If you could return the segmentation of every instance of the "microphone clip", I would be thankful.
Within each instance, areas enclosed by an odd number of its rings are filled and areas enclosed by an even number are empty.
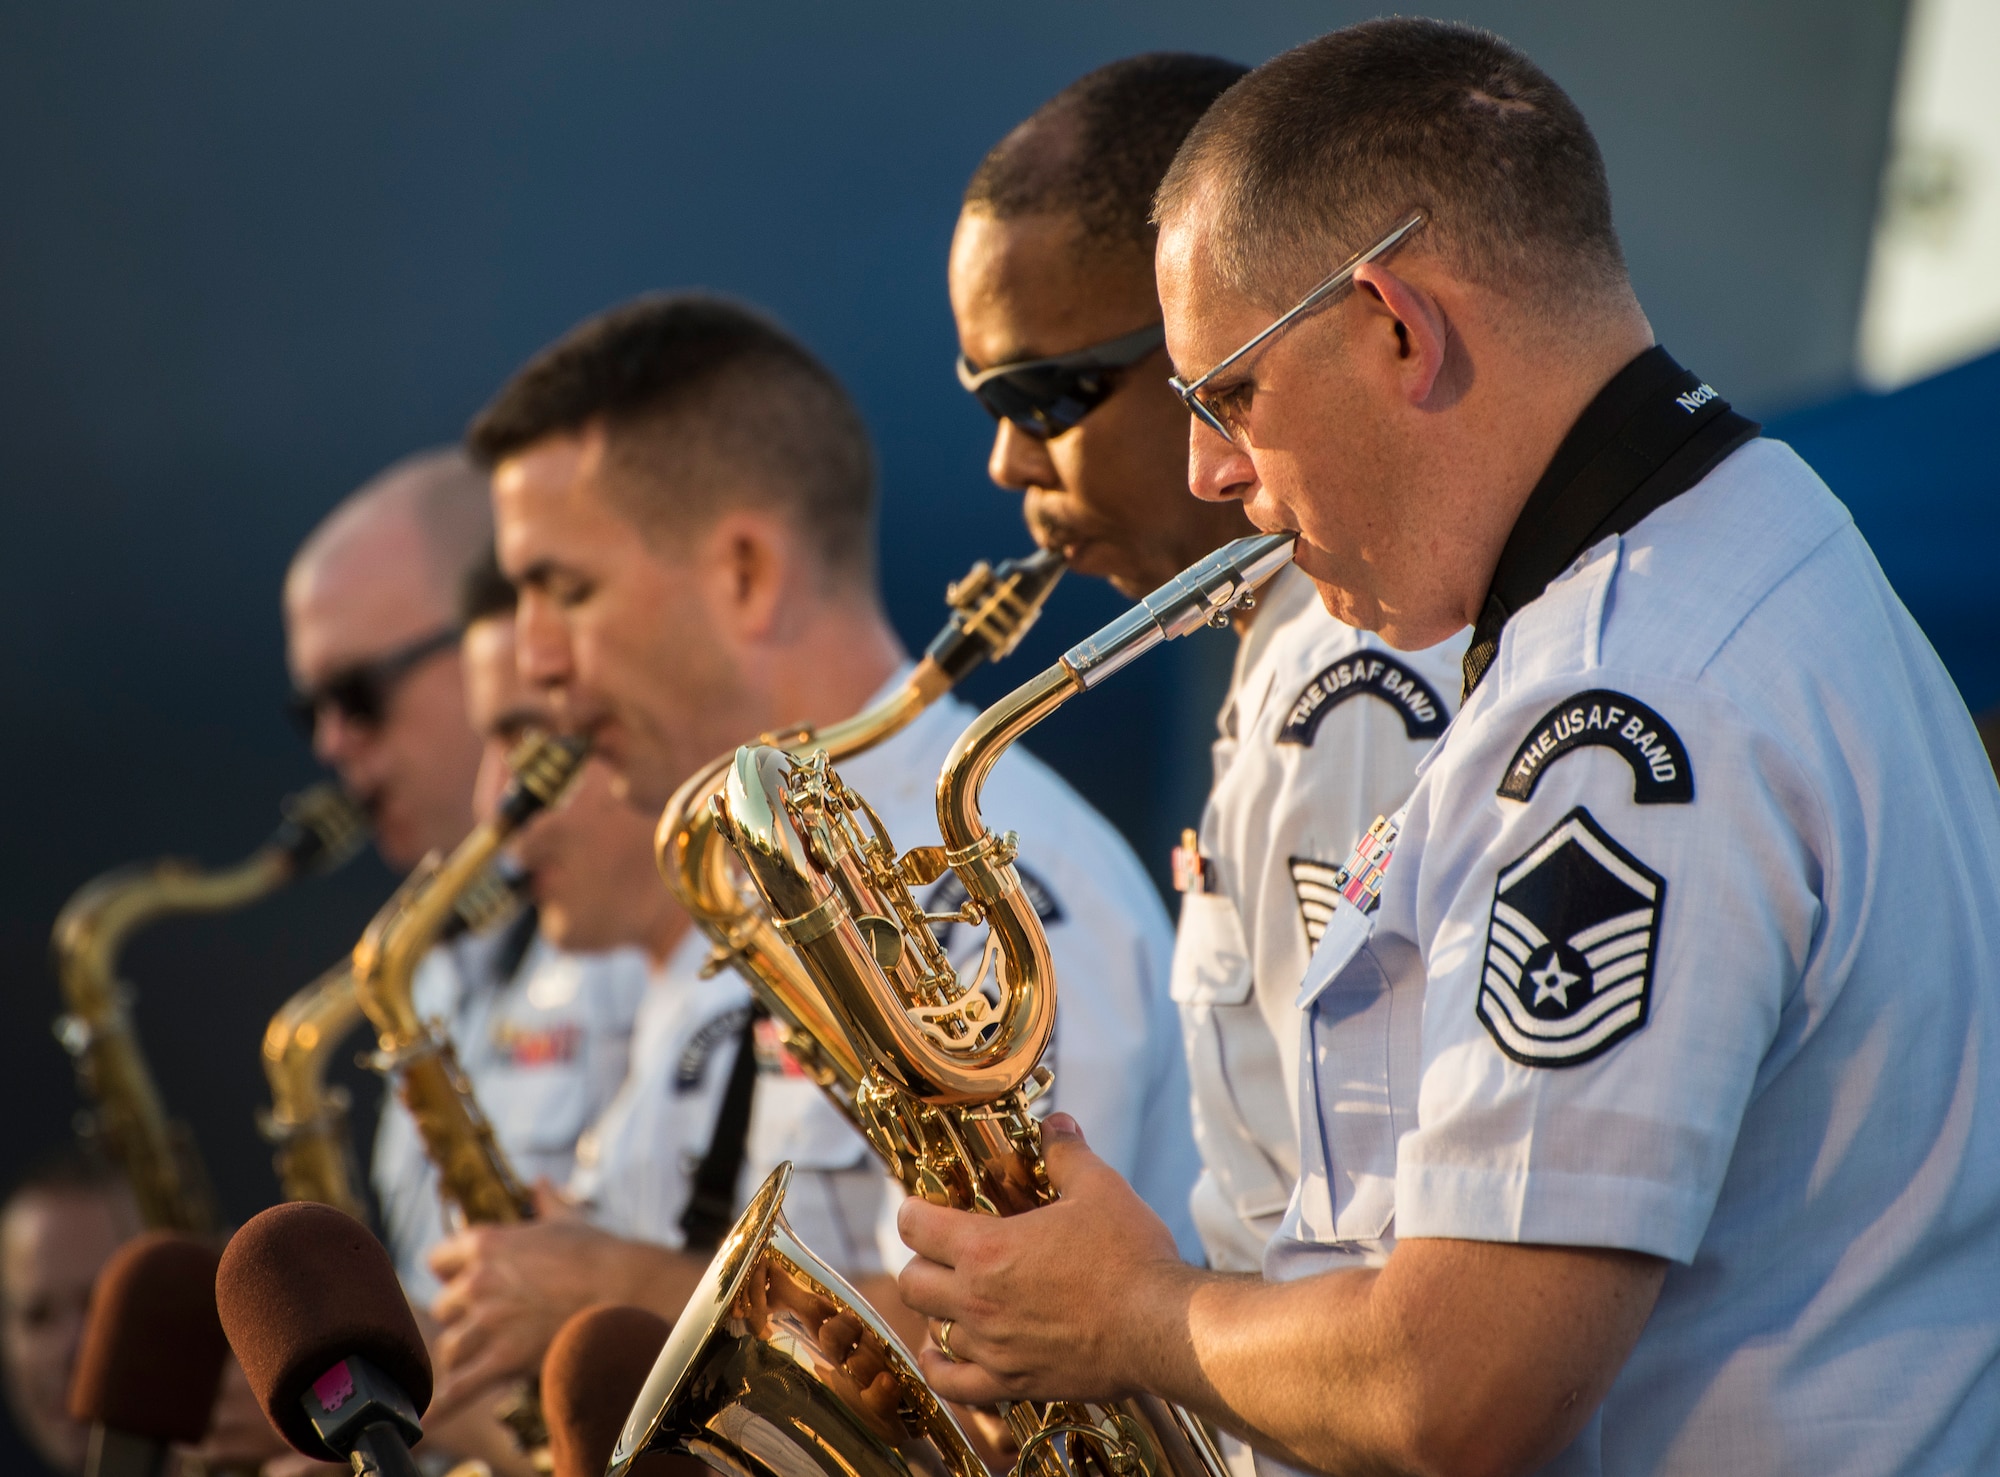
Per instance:
[[[365,1358],[349,1355],[315,1379],[301,1398],[301,1404],[316,1433],[331,1449],[349,1457],[356,1474],[401,1477],[418,1471],[407,1449],[423,1435],[417,1413],[407,1395],[386,1374]]]

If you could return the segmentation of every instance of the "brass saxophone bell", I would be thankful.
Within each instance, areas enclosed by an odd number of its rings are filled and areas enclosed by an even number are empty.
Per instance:
[[[648,1376],[614,1450],[609,1477],[623,1477],[649,1452],[685,1453],[736,1477],[987,1477],[963,1430],[918,1374],[914,1359],[887,1325],[848,1283],[795,1238],[782,1213],[792,1166],[785,1162],[767,1178],[721,1245]]]

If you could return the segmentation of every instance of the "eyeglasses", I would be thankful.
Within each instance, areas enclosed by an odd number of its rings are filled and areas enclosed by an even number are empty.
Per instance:
[[[1164,343],[1164,325],[1154,324],[1124,336],[1063,355],[1000,365],[977,372],[961,353],[957,361],[958,380],[997,420],[1005,419],[1036,439],[1047,439],[1071,429],[1114,392],[1118,372],[1147,357]]]
[[[1413,212],[1378,242],[1348,260],[1275,321],[1190,384],[1176,375],[1168,381],[1194,417],[1234,445],[1238,437],[1224,420],[1224,412],[1218,412],[1200,398],[1201,392],[1219,375],[1294,324],[1302,316],[1323,305],[1351,282],[1355,271],[1387,254],[1425,223],[1427,216],[1423,211]]]
[[[375,659],[343,668],[312,688],[295,692],[287,701],[287,715],[310,741],[321,712],[330,708],[338,711],[348,722],[371,727],[379,726],[386,716],[388,705],[398,685],[426,660],[458,643],[464,628],[452,624]]]

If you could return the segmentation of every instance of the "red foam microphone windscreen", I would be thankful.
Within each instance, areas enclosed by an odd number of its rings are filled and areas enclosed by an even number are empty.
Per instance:
[[[277,1206],[254,1217],[235,1234],[222,1254],[214,1288],[222,1325],[265,1415],[296,1450],[324,1461],[340,1459],[316,1434],[300,1401],[309,1387],[340,1360],[356,1355],[371,1362],[407,1395],[419,1414],[429,1405],[433,1373],[424,1343],[387,1252],[366,1226],[344,1213],[322,1204],[298,1202]]]
[[[566,1321],[548,1348],[542,1365],[540,1387],[555,1477],[603,1477],[627,1417],[670,1332],[669,1323],[645,1309],[605,1303],[585,1308]],[[701,1468],[695,1460],[652,1453],[635,1463],[635,1476],[684,1466],[692,1472]]]
[[[153,1441],[199,1442],[206,1433],[228,1350],[217,1314],[214,1288],[218,1255],[211,1246],[182,1234],[156,1230],[137,1237],[116,1252],[98,1275],[69,1393],[70,1412],[75,1419]]]

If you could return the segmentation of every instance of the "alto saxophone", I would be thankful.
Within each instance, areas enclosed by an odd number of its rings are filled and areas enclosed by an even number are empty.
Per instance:
[[[1016,836],[987,830],[978,795],[997,758],[1034,724],[1155,645],[1227,618],[1291,557],[1291,536],[1242,538],[1198,562],[979,717],[955,743],[937,785],[941,844],[898,854],[879,818],[819,753],[803,759],[766,745],[738,749],[716,820],[864,1069],[853,1109],[871,1143],[908,1191],[938,1203],[995,1215],[1017,1214],[1053,1200],[1031,1103],[1053,1080],[1040,1062],[1055,1024],[1055,982],[1045,933],[1015,868]],[[958,1429],[915,1393],[924,1387],[906,1350],[783,1226],[781,1170],[726,1240],[705,1282],[635,1405],[614,1457],[615,1475],[648,1449],[691,1453],[728,1472],[788,1477],[817,1468],[828,1477],[886,1477],[907,1472],[916,1450],[929,1468],[963,1474],[978,1468]],[[1016,1402],[1002,1411],[1018,1446],[1017,1477],[1222,1477],[1226,1470],[1207,1433],[1190,1414],[1152,1396],[1116,1402]],[[986,949],[970,980],[961,979],[930,927],[946,920],[986,924]],[[970,896],[957,914],[930,916],[913,893],[953,870]]]
[[[721,792],[734,759],[733,751],[710,762],[680,786],[663,811],[655,833],[655,856],[666,886],[715,946],[703,975],[734,965],[768,1009],[789,1057],[849,1115],[864,1070],[810,977],[776,930],[721,835],[710,801]],[[991,568],[982,560],[946,591],[952,614],[907,678],[877,704],[845,721],[819,729],[803,727],[762,736],[757,742],[800,756],[818,751],[837,761],[864,752],[896,735],[984,662],[1005,659],[1033,626],[1066,567],[1059,553],[1040,551]]]
[[[258,1113],[258,1130],[274,1148],[274,1165],[286,1199],[330,1204],[363,1221],[368,1219],[348,1131],[349,1093],[325,1079],[337,1048],[364,1020],[350,961],[344,960],[292,996],[271,1018],[262,1045],[263,1064],[272,1095],[271,1107]],[[445,942],[462,932],[485,932],[507,921],[519,907],[518,895],[506,879],[489,867],[460,896],[439,940]]]
[[[141,1049],[132,1018],[132,990],[116,976],[119,954],[132,933],[165,916],[229,911],[248,905],[307,875],[329,871],[348,861],[363,844],[365,819],[336,788],[322,783],[282,802],[283,822],[264,845],[233,867],[212,871],[172,858],[110,872],[85,884],[66,903],[53,928],[52,951],[67,1011],[56,1023],[56,1036],[74,1059],[82,1091],[94,1104],[87,1132],[102,1144],[130,1182],[147,1226],[201,1233],[217,1229],[213,1198],[205,1169],[186,1125],[169,1117]]]

